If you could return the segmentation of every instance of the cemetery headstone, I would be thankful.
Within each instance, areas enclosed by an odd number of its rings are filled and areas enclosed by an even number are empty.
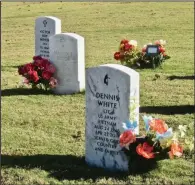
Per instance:
[[[44,58],[49,58],[49,37],[59,33],[61,33],[61,20],[55,17],[51,16],[45,16],[41,17],[38,17],[35,22],[35,54],[36,56],[40,55]]]
[[[50,51],[50,61],[55,65],[56,69],[56,78],[58,79],[58,83],[56,87],[56,88],[53,89],[56,94],[70,94],[78,92],[80,92],[85,89],[85,57],[84,38],[81,36],[77,34],[71,33],[60,33],[62,34],[57,34],[51,37],[50,38],[50,46],[49,44]]]
[[[121,123],[130,120],[131,115],[135,115],[132,121],[136,121],[138,125],[139,125],[139,73],[129,68],[122,65],[114,64],[107,64],[96,67],[87,69],[86,74],[86,128],[85,132],[86,136],[86,150],[85,159],[88,164],[92,166],[101,167],[109,170],[116,171],[128,171],[128,161],[122,149],[119,144],[120,129]],[[139,134],[139,126],[136,129],[136,134]],[[129,107],[135,107],[134,110]]]

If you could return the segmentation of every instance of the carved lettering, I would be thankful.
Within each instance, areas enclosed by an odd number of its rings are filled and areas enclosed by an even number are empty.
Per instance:
[[[118,107],[119,102],[120,98],[118,95],[108,94],[96,92],[97,106],[101,107],[103,108],[99,109],[103,111],[97,114],[98,117],[97,122],[94,126],[95,132],[96,147],[95,148],[96,152],[103,152],[107,153],[111,155],[119,155],[119,152],[116,150],[119,143],[119,131],[117,128],[117,116],[115,116],[115,111]]]

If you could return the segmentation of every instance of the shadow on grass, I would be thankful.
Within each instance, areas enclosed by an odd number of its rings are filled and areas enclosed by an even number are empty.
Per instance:
[[[94,181],[99,178],[102,177],[109,178],[111,177],[123,180],[128,176],[128,174],[123,172],[113,172],[104,170],[101,168],[90,167],[86,164],[85,159],[84,157],[80,157],[69,155],[44,155],[22,156],[18,156],[2,155],[1,158],[1,164],[3,167],[12,168],[17,167],[26,169],[39,168],[41,169],[49,172],[49,177],[52,177],[61,180],[67,179],[69,180],[86,179],[84,180],[91,179]]]
[[[178,80],[176,79],[185,80],[194,80],[195,78],[194,74],[193,76],[171,76],[167,78],[170,80]]]
[[[21,66],[22,65],[14,65],[12,66],[3,66],[1,67],[10,68],[17,68]]]
[[[1,96],[11,96],[26,95],[46,95],[61,96],[60,94],[55,94],[50,90],[47,91],[39,89],[33,89],[19,88],[15,88],[13,89],[7,89],[1,90]],[[70,94],[66,94],[69,95],[75,95],[79,94],[84,95],[85,93],[85,91],[82,91],[82,92]],[[65,93],[64,95],[66,95]]]
[[[39,95],[44,94],[42,95],[50,94],[54,94],[50,91],[46,91],[39,89],[41,90],[37,89],[31,89],[19,88],[16,88],[12,89],[7,89],[1,90],[1,96],[9,96],[24,95]]]
[[[163,114],[167,115],[180,114],[191,114],[195,112],[195,106],[193,105],[181,105],[179,106],[150,106],[140,107],[140,112],[143,113],[150,113]]]

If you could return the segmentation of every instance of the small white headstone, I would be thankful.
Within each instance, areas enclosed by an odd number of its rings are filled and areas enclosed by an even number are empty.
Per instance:
[[[45,16],[43,17],[38,17],[35,22],[35,54],[36,56],[40,55],[43,57],[48,59],[49,57],[49,37],[59,33],[61,33],[61,20],[55,17],[49,16]]]
[[[129,120],[136,121],[139,126],[139,75],[136,71],[121,65],[113,64],[100,65],[102,66],[87,69],[86,76],[86,145],[86,161],[89,165],[93,166],[102,167],[106,169],[117,171],[117,170],[124,171],[128,171],[128,162],[127,158],[119,144],[120,129],[121,123]],[[139,134],[139,127],[136,127],[136,134]],[[135,109],[130,111],[130,107],[136,107]],[[132,114],[134,118],[130,118]]]
[[[62,34],[57,34],[51,37],[50,38],[50,60],[55,66],[57,71],[56,72],[56,77],[58,80],[58,84],[55,89],[54,87],[54,92],[57,94],[70,94],[74,93],[79,92],[85,89],[85,57],[84,38],[76,34],[72,33],[60,33]]]

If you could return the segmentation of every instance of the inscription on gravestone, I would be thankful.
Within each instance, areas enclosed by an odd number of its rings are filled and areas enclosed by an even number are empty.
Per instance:
[[[136,89],[136,101],[138,104],[139,98],[139,74],[133,70],[128,68],[121,65],[111,64],[107,64],[94,68],[90,68],[87,70],[86,85],[86,160],[89,165],[101,167],[111,170],[115,170],[128,171],[128,161],[125,155],[121,150],[119,143],[120,130],[121,123],[125,121],[130,119],[129,107],[131,103],[131,90]],[[139,117],[136,117],[137,122]],[[138,135],[138,129],[137,132]]]
[[[48,59],[49,57],[49,37],[59,33],[61,33],[61,20],[55,17],[50,16],[47,16],[43,17],[38,17],[35,22],[35,55],[40,55],[43,57]]]
[[[102,112],[98,113],[98,116],[97,123],[94,123],[94,128],[95,140],[97,140],[95,150],[102,152],[118,155],[118,151],[116,151],[119,135],[119,130],[117,130],[117,120],[116,109],[118,109],[120,105],[119,106],[120,101],[119,103],[120,98],[119,95],[108,94],[96,92],[95,97],[97,101],[97,105],[102,109]]]

